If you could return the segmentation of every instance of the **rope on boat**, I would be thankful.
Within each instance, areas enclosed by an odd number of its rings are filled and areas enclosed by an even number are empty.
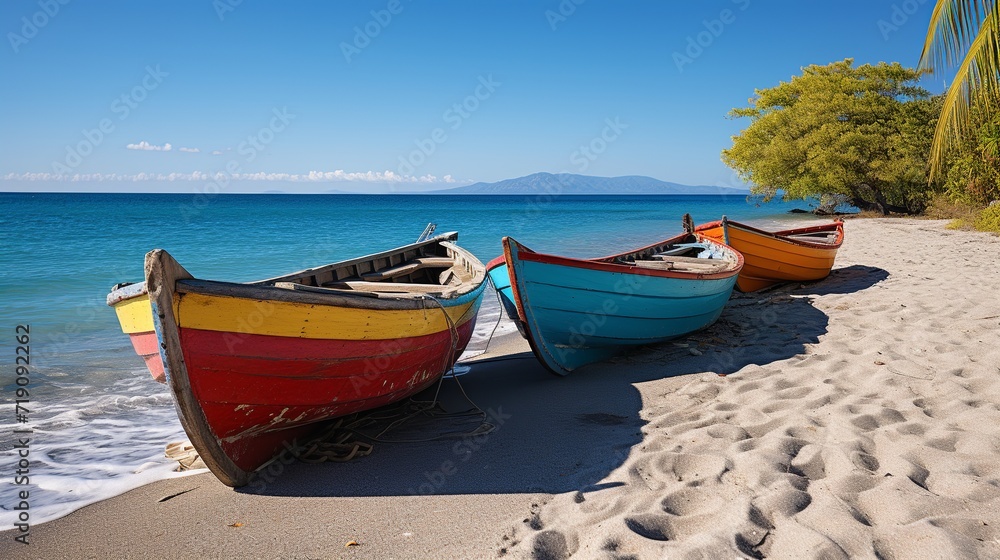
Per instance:
[[[299,460],[306,463],[339,462],[346,462],[355,458],[369,455],[373,450],[373,445],[357,440],[351,440],[352,432],[344,429],[345,418],[341,417],[322,434],[305,445],[303,449],[299,450],[292,446],[292,454]]]
[[[504,314],[506,313],[505,308],[501,299],[500,291],[496,287],[489,275],[487,275],[487,282],[493,287],[499,309],[499,312],[497,320],[487,339],[485,347],[481,355],[488,353],[489,347],[493,337],[502,320]],[[456,363],[463,363],[467,362],[472,358],[466,358],[468,359],[459,361]],[[515,320],[514,318],[510,318],[511,320]]]

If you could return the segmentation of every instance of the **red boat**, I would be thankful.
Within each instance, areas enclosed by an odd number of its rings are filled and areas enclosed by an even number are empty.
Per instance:
[[[153,376],[169,384],[175,399],[181,423],[201,458],[222,482],[233,487],[247,484],[251,474],[276,456],[288,442],[307,435],[322,421],[400,401],[430,386],[450,369],[470,340],[485,287],[485,267],[472,254],[456,245],[457,234],[447,234],[385,252],[249,284],[196,280],[165,251],[156,249],[145,256],[146,283],[121,287],[107,297]]]

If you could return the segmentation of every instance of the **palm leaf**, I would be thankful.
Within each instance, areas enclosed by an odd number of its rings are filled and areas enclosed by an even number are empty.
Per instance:
[[[931,150],[931,180],[939,174],[947,152],[955,142],[969,135],[971,127],[970,107],[976,103],[985,111],[995,111],[1000,101],[1000,6],[996,0],[937,0],[921,56],[920,67],[929,71],[958,65],[954,79],[946,94]]]

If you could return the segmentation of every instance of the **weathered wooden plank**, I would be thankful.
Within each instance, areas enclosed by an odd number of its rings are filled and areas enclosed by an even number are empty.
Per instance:
[[[413,259],[409,262],[369,273],[363,274],[360,277],[365,280],[375,280],[385,278],[389,278],[406,275],[419,270],[432,267],[437,268],[445,268],[450,267],[455,264],[454,259],[442,257],[425,257]]]
[[[660,259],[667,261],[702,264],[709,263],[717,263],[722,262],[726,263],[730,262],[720,259],[709,259],[693,257],[673,256],[667,255],[661,254],[652,255],[653,258]]]
[[[399,248],[326,265],[312,269],[308,269],[281,276],[255,282],[253,284],[261,285],[272,284],[279,281],[294,281],[300,278],[311,276],[327,271],[355,265],[370,265],[374,260],[409,251],[423,251],[429,246],[436,245],[448,241],[453,241],[457,239],[457,232],[448,232],[419,243],[412,244]]]
[[[431,294],[429,293],[442,294],[449,293],[457,291],[456,287],[431,284],[401,283],[381,282],[352,281],[330,283],[321,288],[315,288],[315,290],[322,290],[326,288],[367,292],[385,292],[397,294],[410,292]],[[307,288],[311,290],[314,288]]]
[[[670,260],[660,261],[648,261],[638,260],[634,262],[635,266],[642,268],[660,270],[665,270],[688,271],[702,273],[711,273],[720,272],[731,268],[732,263],[722,260],[711,261],[706,259],[695,259],[706,262],[699,263],[686,261],[680,262],[674,262]]]

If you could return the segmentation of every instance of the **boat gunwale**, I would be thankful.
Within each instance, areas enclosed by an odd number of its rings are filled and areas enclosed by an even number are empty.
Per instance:
[[[111,291],[106,298],[106,302],[108,306],[113,307],[122,302],[148,294],[144,280],[143,282],[131,283]]]
[[[644,276],[690,280],[726,279],[739,274],[744,265],[744,258],[741,253],[725,243],[699,233],[692,234],[684,233],[678,235],[641,248],[604,257],[589,259],[581,259],[536,252],[510,237],[504,237],[502,241],[505,247],[505,257],[508,253],[507,248],[508,241],[518,246],[518,259],[565,267]],[[648,251],[658,246],[681,242],[690,235],[695,235],[698,239],[721,247],[734,257],[733,266],[725,271],[709,273],[679,270],[664,270],[644,268],[624,263],[610,262],[614,259]],[[512,260],[507,259],[508,267]]]
[[[809,226],[776,231],[772,232],[742,223],[726,219],[727,220],[718,220],[699,225],[695,229],[696,233],[719,227],[730,227],[747,232],[805,248],[830,250],[835,251],[842,246],[845,236],[843,219],[815,226]],[[813,242],[797,239],[790,239],[788,235],[796,235],[821,232],[824,231],[836,231],[837,236],[832,243],[820,242]]]
[[[424,309],[426,300],[432,299],[452,305],[460,305],[473,299],[486,281],[487,269],[471,252],[454,243],[457,239],[457,233],[451,231],[428,240],[369,255],[328,264],[269,279],[244,283],[193,278],[178,281],[179,292],[287,302],[375,309]],[[456,253],[456,264],[461,260],[470,265],[474,272],[472,279],[457,286],[456,290],[433,296],[416,292],[402,292],[397,296],[392,292],[357,291],[348,289],[322,288],[322,293],[314,291],[298,291],[273,285],[288,279],[313,275],[332,269],[387,257],[436,243]],[[107,305],[113,307],[119,303],[142,296],[149,296],[145,281],[114,289],[107,297]],[[447,284],[441,284],[442,289],[449,288]]]
[[[457,241],[458,232],[447,232],[423,241],[413,243],[398,247],[392,249],[319,266],[315,268],[310,268],[271,278],[250,282],[248,284],[261,285],[272,285],[277,282],[289,281],[298,278],[316,275],[337,268],[354,265],[389,257],[397,254],[431,245],[436,243]],[[462,249],[464,253],[473,257],[473,262],[481,264],[478,260],[467,251]]]
[[[414,310],[427,309],[429,301],[433,300],[447,307],[462,305],[477,298],[485,287],[485,273],[481,278],[477,279],[468,292],[445,295],[434,295],[405,292],[403,296],[385,292],[379,293],[379,297],[373,297],[373,292],[331,289],[324,289],[323,293],[313,291],[297,290],[279,287],[196,279],[178,280],[177,285],[177,292],[181,294],[189,293],[209,296],[226,297],[259,301],[270,301],[362,309],[385,310]]]

